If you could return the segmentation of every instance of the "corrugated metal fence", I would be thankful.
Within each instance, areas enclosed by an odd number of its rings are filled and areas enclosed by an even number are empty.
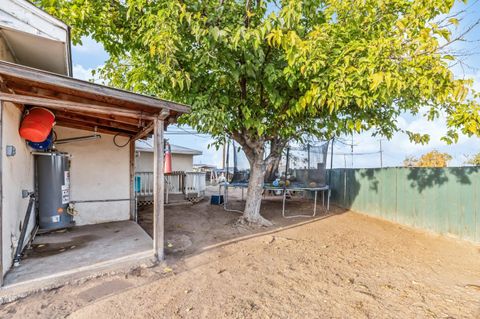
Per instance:
[[[460,168],[394,168],[372,169],[333,169],[331,177],[332,201],[338,205],[359,212],[393,221],[402,224],[443,234],[450,234],[463,239],[480,242],[480,167],[462,167]]]

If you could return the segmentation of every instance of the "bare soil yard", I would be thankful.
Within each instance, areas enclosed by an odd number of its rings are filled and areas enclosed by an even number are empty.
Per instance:
[[[211,205],[205,201],[197,205],[168,207],[166,214],[168,252],[166,264],[146,269],[138,269],[127,275],[116,275],[90,280],[82,284],[64,286],[56,290],[37,294],[1,307],[0,318],[294,318],[480,318],[480,246],[457,240],[424,233],[391,223],[338,209],[333,210],[334,214],[321,215],[313,219],[282,219],[280,200],[264,201],[263,214],[276,224],[271,228],[253,228],[234,224],[239,214],[226,212],[220,207]],[[288,206],[298,212],[309,213],[312,204],[293,199]],[[141,215],[140,224],[149,229],[149,213],[146,209]]]

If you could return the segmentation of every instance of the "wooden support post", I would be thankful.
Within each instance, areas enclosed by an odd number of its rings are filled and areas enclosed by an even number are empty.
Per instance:
[[[130,152],[130,164],[129,162],[130,168],[130,219],[136,222],[137,220],[136,212],[137,212],[136,202],[135,183],[135,140],[132,139],[129,144]]]
[[[164,259],[164,153],[164,141],[163,137],[164,125],[164,121],[159,118],[155,118],[154,121],[154,193],[153,198],[154,202],[153,225],[153,245],[155,257],[160,261]]]
[[[4,268],[3,251],[3,154],[4,150],[3,141],[3,122],[4,102],[0,100],[0,287],[3,286],[4,281],[3,272]]]

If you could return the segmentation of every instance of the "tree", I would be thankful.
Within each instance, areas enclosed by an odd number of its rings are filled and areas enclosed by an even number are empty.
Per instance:
[[[447,65],[457,58],[444,52],[447,45],[457,39],[451,37],[451,28],[459,22],[455,17],[445,17],[453,7],[454,0],[413,1],[409,0],[255,0],[203,0],[124,0],[35,0],[38,5],[71,25],[73,39],[77,44],[86,34],[102,44],[111,57],[99,72],[114,86],[181,101],[192,106],[192,113],[179,119],[201,132],[210,133],[219,144],[228,136],[241,145],[250,163],[250,177],[244,216],[245,220],[266,225],[270,224],[260,214],[260,207],[263,177],[267,166],[275,162],[288,142],[305,140],[307,136],[325,138],[367,130],[388,137],[400,130],[395,119],[403,112],[418,113],[422,107],[428,107],[427,118],[434,121],[442,112],[447,115],[449,129],[445,136],[446,141],[455,142],[459,130],[469,135],[480,134],[480,107],[469,96],[471,81],[455,78]],[[428,135],[405,131],[415,142],[428,142]]]
[[[474,155],[470,158],[468,160],[466,163],[467,164],[475,166],[480,166],[480,152]]]
[[[406,167],[416,167],[418,160],[413,156],[408,156],[404,159],[403,164],[403,166]]]
[[[448,162],[452,159],[452,156],[447,153],[442,153],[435,150],[432,151],[427,153],[423,155],[418,159],[411,157],[407,157],[404,161],[404,166],[411,167],[437,167],[439,168],[448,166]]]

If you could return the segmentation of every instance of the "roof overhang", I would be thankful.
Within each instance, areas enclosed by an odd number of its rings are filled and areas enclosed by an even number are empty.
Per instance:
[[[204,153],[201,151],[191,149],[189,150],[173,150],[172,149],[171,154],[184,155],[189,155],[194,156],[201,155]],[[137,146],[136,151],[140,152],[151,153],[155,152],[154,151],[153,148],[138,148]]]
[[[173,144],[170,144],[170,149],[172,154],[183,155],[190,155],[194,156],[201,155],[204,153],[202,151],[177,145]],[[147,139],[148,140],[140,140],[136,142],[136,151],[139,152],[153,153],[154,151],[152,143],[152,141]]]
[[[165,121],[167,125],[175,122],[180,115],[190,111],[189,106],[148,96],[117,89],[48,72],[6,62],[0,60],[0,100],[12,102],[24,106],[41,106],[49,109],[56,115],[56,125],[100,132],[110,134],[119,134],[132,137],[136,139],[146,137],[153,130],[153,119],[158,118]]]
[[[70,31],[68,26],[64,23],[38,8],[30,2],[23,0],[2,0],[0,3],[0,32],[7,44],[17,63],[31,67],[61,74],[67,75],[71,75],[70,44]]]

